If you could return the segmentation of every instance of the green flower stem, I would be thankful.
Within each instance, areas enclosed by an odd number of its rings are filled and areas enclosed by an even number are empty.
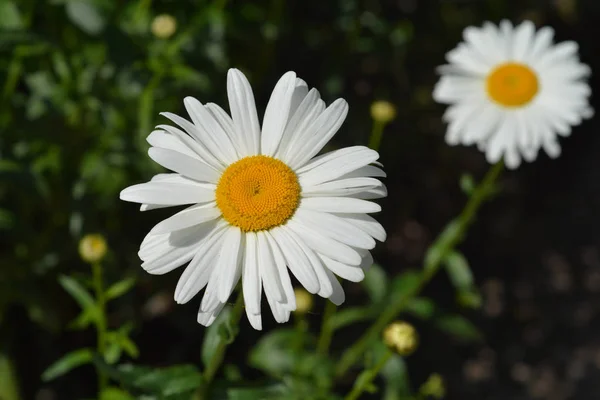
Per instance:
[[[343,400],[354,400],[358,399],[360,395],[364,392],[368,385],[370,385],[375,377],[379,374],[380,370],[384,367],[393,354],[389,349],[386,353],[372,369],[366,371],[366,375],[362,377],[362,379],[357,380],[352,390]]]
[[[204,372],[204,389],[206,389],[212,381],[223,361],[226,349],[229,344],[233,342],[238,331],[238,326],[243,310],[244,299],[242,291],[240,290],[235,304],[232,310],[229,323],[232,329],[232,336],[227,340],[221,339],[210,361]],[[197,398],[202,399],[204,394],[200,392]]]
[[[93,283],[95,294],[98,313],[96,321],[97,339],[97,350],[101,357],[104,359],[106,348],[107,323],[106,314],[106,302],[103,281],[103,272],[101,264],[98,262],[92,263]],[[98,392],[103,393],[108,384],[108,378],[105,372],[101,369],[97,369],[98,383]]]
[[[384,129],[386,124],[383,122],[374,119],[371,133],[369,138],[368,147],[374,150],[378,151],[380,146],[383,134]]]
[[[325,356],[328,352],[330,344],[332,339],[333,331],[333,327],[330,321],[331,317],[335,314],[337,307],[332,302],[327,300],[326,303],[325,310],[323,315],[321,332],[318,340],[317,347],[317,353]]]
[[[420,283],[410,291],[386,308],[375,322],[359,340],[354,343],[341,357],[336,367],[336,376],[341,377],[355,364],[368,347],[372,340],[378,336],[388,324],[392,322],[420,292],[438,271],[446,257],[462,239],[467,229],[474,219],[482,203],[494,193],[494,183],[503,169],[503,163],[499,162],[490,169],[480,183],[473,191],[464,209],[455,221],[457,225],[451,236],[446,238],[440,247],[438,256],[426,263]]]

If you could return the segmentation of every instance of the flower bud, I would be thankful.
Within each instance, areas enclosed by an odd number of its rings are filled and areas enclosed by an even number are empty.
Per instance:
[[[401,356],[407,356],[413,353],[416,349],[418,345],[418,334],[413,326],[406,322],[401,321],[397,321],[390,324],[383,332],[383,340],[386,345]]]
[[[312,308],[313,304],[313,299],[312,295],[305,290],[301,288],[294,288],[294,292],[296,300],[296,312],[302,314],[309,312]]]
[[[387,101],[376,101],[372,103],[370,111],[371,111],[371,117],[376,121],[382,123],[388,123],[395,119],[396,115],[396,110],[393,104]]]
[[[88,234],[81,239],[79,243],[79,253],[81,257],[85,262],[92,263],[98,262],[103,259],[107,252],[107,245],[106,241],[102,235],[98,234]]]
[[[419,394],[423,397],[428,398],[442,399],[445,395],[445,387],[443,379],[439,374],[435,373],[430,376],[425,383],[421,386],[419,390]]]
[[[167,14],[162,14],[157,16],[156,16],[152,22],[151,29],[152,33],[158,38],[162,39],[166,39],[172,36],[175,32],[177,28],[177,23],[176,19],[172,16]]]

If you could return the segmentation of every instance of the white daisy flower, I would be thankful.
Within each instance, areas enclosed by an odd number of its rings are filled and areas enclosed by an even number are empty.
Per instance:
[[[569,136],[572,127],[581,123],[582,119],[591,117],[593,113],[588,101],[591,91],[585,79],[590,75],[590,67],[579,62],[577,42],[569,41],[553,45],[553,28],[545,27],[536,32],[533,22],[527,21],[515,27],[505,19],[498,27],[486,21],[482,28],[469,27],[464,30],[464,41],[446,55],[449,65],[440,66],[441,78],[434,88],[433,96],[436,101],[451,105],[444,115],[444,120],[450,124],[445,137],[448,144],[478,145],[479,149],[485,151],[488,162],[494,163],[503,158],[508,168],[516,168],[523,159],[533,161],[541,147],[551,157],[556,158],[560,153],[560,147],[556,136]]]
[[[377,152],[362,146],[344,148],[315,157],[338,130],[347,115],[348,104],[341,98],[326,107],[316,89],[308,90],[306,83],[293,72],[286,73],[277,83],[266,108],[261,130],[250,84],[240,70],[230,69],[227,85],[231,117],[215,103],[202,104],[190,96],[183,101],[192,122],[171,113],[161,113],[180,127],[160,125],[148,137],[150,158],[175,173],[157,174],[149,182],[128,187],[120,193],[121,200],[142,203],[141,210],[193,204],[154,226],[142,243],[139,254],[143,262],[142,267],[151,274],[163,274],[189,262],[180,278],[175,291],[175,301],[185,303],[206,287],[198,315],[198,322],[206,326],[212,323],[241,277],[246,313],[254,329],[261,329],[261,300],[263,288],[275,320],[285,323],[296,306],[294,290],[288,269],[307,290],[340,305],[344,300],[344,292],[335,275],[351,281],[361,281],[372,260],[369,250],[375,247],[375,239],[383,242],[387,236],[382,226],[367,214],[380,211],[380,206],[368,200],[387,196],[386,187],[376,178],[385,176],[384,171],[374,164],[379,156]]]

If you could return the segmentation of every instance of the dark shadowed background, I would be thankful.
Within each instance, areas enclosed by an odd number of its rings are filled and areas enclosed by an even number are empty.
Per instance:
[[[398,117],[386,128],[380,152],[388,177],[389,197],[381,201],[384,211],[378,217],[388,231],[388,241],[376,249],[375,260],[392,275],[420,265],[427,246],[448,221],[459,213],[466,200],[457,183],[464,172],[480,179],[489,167],[475,148],[449,148],[443,141],[442,107],[431,100],[436,66],[444,63],[444,54],[458,44],[464,27],[507,18],[516,23],[524,19],[556,28],[556,39],[578,41],[581,58],[593,68],[592,89],[596,93],[600,68],[600,2],[594,0],[411,0],[380,1],[334,0],[205,1],[201,0],[0,0],[0,355],[11,362],[23,399],[56,400],[89,398],[95,394],[94,368],[86,366],[50,383],[41,383],[40,373],[66,351],[95,343],[93,331],[74,331],[66,328],[79,309],[57,283],[58,274],[83,275],[88,267],[78,256],[77,243],[84,233],[99,232],[106,237],[110,248],[104,274],[111,281],[134,275],[139,280],[134,290],[110,307],[110,325],[133,321],[132,337],[141,350],[137,362],[157,366],[197,362],[204,329],[195,322],[197,300],[178,307],[171,301],[178,273],[155,277],[142,272],[136,250],[147,231],[170,211],[138,212],[137,206],[118,201],[119,190],[161,171],[147,158],[145,138],[155,125],[166,121],[157,114],[166,110],[184,115],[183,98],[189,95],[226,106],[226,72],[229,67],[241,68],[252,82],[260,114],[277,79],[290,69],[318,89],[328,103],[341,96],[350,104],[349,116],[330,146],[366,144],[371,130],[370,103],[385,99],[396,105]],[[441,273],[424,292],[446,308],[467,316],[483,331],[484,341],[464,343],[410,316],[421,334],[421,346],[408,360],[411,382],[417,386],[435,371],[445,377],[450,400],[595,400],[600,398],[600,144],[598,119],[593,119],[574,129],[572,136],[561,141],[563,153],[557,161],[540,154],[537,161],[502,175],[502,192],[485,205],[462,246],[484,299],[481,309],[461,308],[447,278]],[[226,358],[243,365],[248,350],[264,332],[254,332],[244,320],[241,334]],[[178,27],[172,38],[159,39],[149,31],[153,17],[164,12],[173,15]],[[347,284],[347,304],[359,304],[364,296],[359,284]],[[350,343],[351,336],[336,337],[332,349],[338,353]],[[310,319],[318,327],[324,303],[318,302]],[[275,327],[271,318],[265,317],[265,331]],[[250,377],[261,374],[247,367],[241,370]],[[356,336],[365,328],[360,324],[353,327]]]

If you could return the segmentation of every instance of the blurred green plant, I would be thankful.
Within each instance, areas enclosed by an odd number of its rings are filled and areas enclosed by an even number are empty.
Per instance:
[[[129,323],[111,331],[108,326],[107,302],[119,298],[128,292],[135,284],[135,278],[125,278],[105,288],[104,283],[102,261],[108,251],[106,243],[101,235],[95,234],[83,236],[79,245],[80,255],[85,262],[89,263],[92,270],[92,277],[81,282],[69,276],[63,275],[59,276],[59,282],[65,291],[77,302],[81,309],[79,316],[69,324],[69,328],[76,330],[83,330],[92,325],[96,328],[97,342],[96,348],[82,348],[74,350],[66,354],[47,368],[42,374],[42,379],[47,382],[59,377],[82,365],[91,364],[97,354],[105,363],[114,364],[119,361],[123,352],[129,356],[135,358],[139,355],[139,349],[129,336],[134,326]],[[108,387],[108,377],[103,369],[97,368],[98,392],[102,398]],[[90,294],[89,289],[93,290],[94,294]]]
[[[97,398],[104,400],[217,398],[234,399],[339,399],[349,390],[348,399],[367,392],[385,400],[403,400],[445,396],[442,379],[433,375],[415,391],[410,385],[408,361],[389,351],[380,337],[384,328],[400,315],[433,326],[463,342],[481,340],[481,334],[468,319],[421,296],[421,290],[443,268],[448,275],[460,307],[479,308],[481,300],[466,258],[457,248],[481,206],[497,192],[494,182],[502,167],[497,165],[479,184],[469,174],[462,177],[459,185],[468,197],[467,206],[457,219],[451,222],[430,246],[422,269],[405,269],[397,275],[377,263],[369,268],[360,287],[352,287],[360,300],[338,309],[329,302],[322,311],[317,300],[306,296],[306,311],[294,313],[294,323],[265,333],[245,354],[233,354],[234,364],[225,354],[238,334],[238,322],[243,311],[241,300],[225,307],[211,328],[205,329],[197,363],[163,366],[131,364],[139,354],[134,328],[139,326],[138,314],[111,319],[127,303],[140,304],[125,297],[141,281],[130,275],[129,265],[138,269],[137,246],[144,223],[116,200],[120,189],[162,171],[144,155],[148,148],[145,138],[159,121],[158,110],[180,110],[183,96],[192,95],[224,103],[223,85],[226,68],[236,65],[245,70],[257,86],[286,65],[291,51],[300,45],[324,97],[355,95],[358,112],[348,124],[356,128],[340,141],[368,142],[375,149],[398,143],[394,121],[413,98],[400,105],[394,92],[408,92],[406,75],[407,51],[417,34],[410,17],[386,18],[383,4],[344,0],[315,4],[317,15],[328,16],[317,20],[282,0],[263,2],[237,2],[233,8],[226,0],[157,1],[145,0],[0,0],[0,70],[7,72],[0,77],[0,239],[7,250],[0,253],[0,321],[4,322],[5,311],[22,306],[28,318],[52,338],[65,330],[96,334],[96,344],[72,349],[46,368],[41,377],[50,387],[61,387],[60,377],[71,383],[68,373],[82,366],[94,366],[98,380]],[[19,399],[19,382],[9,345],[0,352],[0,399]],[[440,16],[456,34],[474,15],[449,2],[441,5]],[[103,231],[113,247],[105,254],[97,240],[78,247],[83,231]],[[363,336],[339,356],[338,336],[350,343],[355,332],[369,326]],[[349,87],[347,67],[353,63],[362,65],[356,87]],[[73,320],[63,299],[61,287],[81,310]],[[372,82],[376,73],[396,83],[393,89]],[[92,268],[83,273],[77,252],[97,251],[82,258]],[[2,334],[13,328],[2,323]],[[432,37],[424,35],[423,42],[430,44]],[[156,289],[144,284],[146,294]],[[320,59],[316,70],[312,59]],[[315,323],[314,314],[323,322]]]

